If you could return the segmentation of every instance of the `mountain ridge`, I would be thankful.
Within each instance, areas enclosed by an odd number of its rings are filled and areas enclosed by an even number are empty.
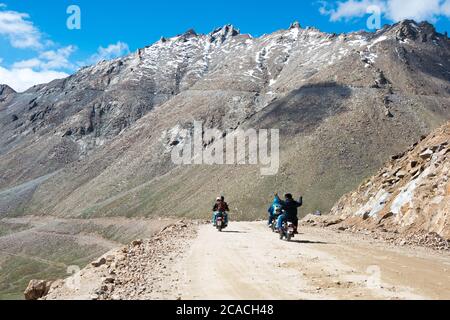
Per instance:
[[[449,96],[448,69],[448,39],[437,33],[430,24],[405,21],[386,27],[374,33],[360,32],[338,35],[323,33],[313,28],[301,29],[299,25],[257,38],[241,34],[229,24],[205,35],[199,35],[193,31],[159,41],[128,56],[81,69],[78,73],[67,78],[31,88],[24,93],[14,95],[16,113],[0,117],[5,129],[1,132],[0,155],[2,164],[9,168],[9,174],[2,177],[2,190],[42,177],[64,168],[71,163],[79,163],[118,140],[125,136],[139,140],[135,133],[126,134],[130,129],[142,132],[145,121],[171,122],[165,114],[170,113],[177,119],[184,113],[207,122],[209,126],[230,131],[250,125],[257,127],[260,120],[272,118],[268,125],[277,125],[283,115],[278,112],[264,113],[282,102],[281,109],[297,94],[291,94],[296,90],[307,99],[320,100],[318,92],[330,90],[333,100],[326,100],[329,106],[342,98],[352,100],[355,93],[382,100],[382,113],[388,118],[394,117],[391,105],[397,104],[404,94],[418,96],[434,108],[432,112],[423,110],[428,118],[426,122],[439,124],[439,117],[449,111],[438,107]],[[190,107],[185,110],[179,107],[184,101],[213,103],[201,112]],[[168,157],[162,162],[156,159],[153,179],[159,171],[165,174],[174,168],[166,163]],[[38,150],[47,164],[37,163],[26,150]],[[431,61],[425,70],[413,67],[415,60]],[[305,130],[293,129],[297,124],[288,121],[287,132],[295,135]],[[20,166],[20,175],[13,167],[19,158],[27,164],[25,172]],[[316,123],[318,110],[312,102],[311,109],[312,123]],[[114,149],[121,153],[131,147],[125,143]],[[413,80],[412,75],[418,73],[433,75]],[[219,103],[232,109],[225,113],[220,110]],[[336,113],[325,108],[322,118]],[[42,145],[39,137],[47,137],[50,142]],[[169,110],[171,105],[179,110],[178,115]],[[402,61],[400,69],[391,62]],[[161,146],[155,146],[154,151],[161,153]],[[437,50],[442,53],[433,57],[431,53]],[[205,100],[203,93],[214,93]],[[430,130],[423,128],[420,135]],[[11,117],[18,117],[16,121],[11,122]],[[388,50],[395,45],[395,50]]]

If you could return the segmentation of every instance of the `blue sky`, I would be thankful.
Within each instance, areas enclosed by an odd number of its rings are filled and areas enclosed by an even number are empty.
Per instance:
[[[404,18],[413,18],[419,20],[428,20],[434,23],[440,32],[450,30],[450,0],[352,0],[330,1],[252,1],[227,0],[223,1],[177,1],[159,2],[138,0],[0,0],[0,83],[7,83],[20,91],[36,83],[45,82],[75,72],[79,66],[93,63],[104,58],[114,58],[155,42],[162,36],[173,36],[193,28],[199,33],[207,33],[216,27],[231,23],[243,32],[257,36],[288,27],[290,23],[296,20],[303,26],[315,26],[323,31],[339,33],[367,29],[367,8],[374,5],[381,9],[382,24],[395,22]],[[70,5],[77,5],[81,10],[81,30],[69,30],[65,24],[69,16],[66,11]]]

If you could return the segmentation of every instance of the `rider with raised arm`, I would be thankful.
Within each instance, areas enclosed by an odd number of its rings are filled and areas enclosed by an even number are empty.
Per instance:
[[[303,202],[303,198],[301,196],[299,200],[300,201],[295,201],[293,198],[292,194],[286,194],[285,196],[285,200],[280,202],[282,206],[283,212],[283,214],[279,216],[277,223],[277,230],[281,230],[282,227],[284,222],[292,222],[295,226],[297,230],[298,227],[298,208],[302,206]]]

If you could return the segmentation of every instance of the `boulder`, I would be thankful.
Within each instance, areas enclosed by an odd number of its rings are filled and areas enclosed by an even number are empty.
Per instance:
[[[417,166],[418,165],[418,161],[414,160],[413,160],[411,161],[410,161],[409,165],[409,169],[411,170]]]
[[[105,264],[106,264],[106,259],[103,257],[91,263],[93,265],[91,266],[98,267],[99,267]]]
[[[404,171],[405,170],[401,170],[396,173],[396,177],[401,178],[403,178],[408,175],[408,172]]]
[[[47,295],[50,289],[52,282],[43,280],[31,280],[26,289],[24,293],[24,296],[26,300],[37,300]]]
[[[433,156],[434,152],[430,149],[428,149],[426,150],[419,155],[422,159],[427,160],[425,159],[429,159]]]

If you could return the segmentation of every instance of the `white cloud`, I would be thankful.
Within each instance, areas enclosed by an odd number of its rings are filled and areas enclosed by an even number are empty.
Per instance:
[[[76,49],[76,47],[71,45],[66,47],[60,48],[56,50],[51,50],[40,53],[38,57],[30,59],[17,62],[13,64],[13,68],[36,68],[42,70],[61,69],[74,70],[76,67],[71,63],[69,59],[71,55]]]
[[[19,92],[24,91],[34,85],[49,82],[55,79],[65,78],[79,66],[93,64],[97,63],[98,61],[111,59],[122,56],[130,52],[128,45],[120,41],[114,44],[111,44],[106,47],[99,47],[96,53],[82,63],[75,63],[71,61],[71,56],[78,49],[72,45],[64,47],[59,47],[54,43],[48,39],[44,39],[43,34],[33,23],[27,13],[22,13],[10,10],[6,10],[6,5],[0,3],[0,37],[5,37],[13,49],[17,50],[26,49],[30,49],[35,52],[35,57],[25,60],[15,62],[7,66],[1,65],[4,59],[0,58],[0,84],[7,84]]]
[[[115,44],[111,44],[109,45],[105,48],[100,46],[97,51],[97,52],[84,62],[80,64],[82,64],[86,65],[98,63],[100,61],[104,60],[108,60],[123,56],[130,53],[129,45],[123,42],[119,41]]]
[[[38,68],[41,64],[41,60],[40,60],[37,58],[31,58],[33,59],[24,60],[17,62],[14,63],[13,66],[14,69],[33,68]]]
[[[360,18],[366,15],[367,8],[374,5],[380,8],[386,19],[396,22],[406,19],[413,19],[417,21],[422,21],[426,20],[434,22],[440,17],[450,17],[450,0],[400,0],[348,0],[344,1],[339,1],[334,4],[322,1],[319,10],[321,14],[330,16],[330,21],[335,21],[348,20],[356,18]]]
[[[23,13],[10,10],[6,10],[6,5],[0,2],[0,37],[6,38],[12,48],[11,53],[15,50],[30,49],[36,53],[36,57],[26,60],[20,61],[13,63],[11,67],[0,66],[0,83],[7,84],[17,91],[21,92],[37,84],[46,83],[56,79],[64,78],[69,75],[66,71],[75,69],[74,65],[69,61],[70,55],[77,49],[73,46],[69,46],[52,50],[48,49],[56,45],[52,42],[45,39],[40,31],[33,23],[27,13]],[[1,65],[4,60],[0,58]]]
[[[435,21],[438,16],[442,15],[441,6],[442,0],[408,0],[407,5],[406,5],[404,0],[389,0],[388,3],[387,17],[391,20],[396,21],[400,21],[406,19],[413,19],[417,21],[422,21],[426,20],[431,21]]]
[[[70,62],[70,57],[77,48],[74,46],[69,46],[54,50],[49,50],[40,53],[37,57],[16,62],[9,69],[0,66],[0,82],[7,84],[19,92],[24,91],[34,85],[49,82],[55,79],[61,79],[70,75],[65,71],[71,71],[75,70],[77,66]],[[105,48],[99,47],[97,53],[91,56],[83,65],[96,63],[101,60],[112,59],[130,53],[128,45],[122,42],[118,42],[115,44],[111,44]]]
[[[19,92],[22,92],[35,85],[49,82],[56,79],[61,79],[70,76],[66,73],[57,71],[47,70],[49,71],[36,71],[31,68],[18,68],[7,69],[0,66],[0,76],[1,82],[7,84],[15,90]]]
[[[348,20],[353,18],[362,17],[367,14],[367,9],[371,6],[376,5],[383,9],[385,8],[385,2],[378,0],[349,0],[344,2],[337,2],[336,7],[326,8],[330,6],[327,2],[321,2],[322,6],[319,10],[322,15],[329,15],[331,21]]]
[[[9,69],[0,66],[0,83],[7,84],[19,92],[24,91],[34,85],[48,82],[66,77],[70,75],[65,71],[73,71],[78,67],[70,61],[70,57],[77,47],[73,46],[68,46],[55,50],[49,50],[40,53],[37,57],[16,62]],[[99,47],[98,51],[85,62],[78,65],[94,64],[101,60],[112,59],[130,53],[128,45],[122,42],[118,42],[115,44],[111,44],[105,48]]]
[[[6,5],[0,3],[0,36],[4,36],[7,37],[12,47],[17,48],[32,48],[36,49],[43,48],[41,32],[34,25],[31,21],[29,21],[30,16],[25,13],[21,13],[14,11],[2,10],[6,8]]]

